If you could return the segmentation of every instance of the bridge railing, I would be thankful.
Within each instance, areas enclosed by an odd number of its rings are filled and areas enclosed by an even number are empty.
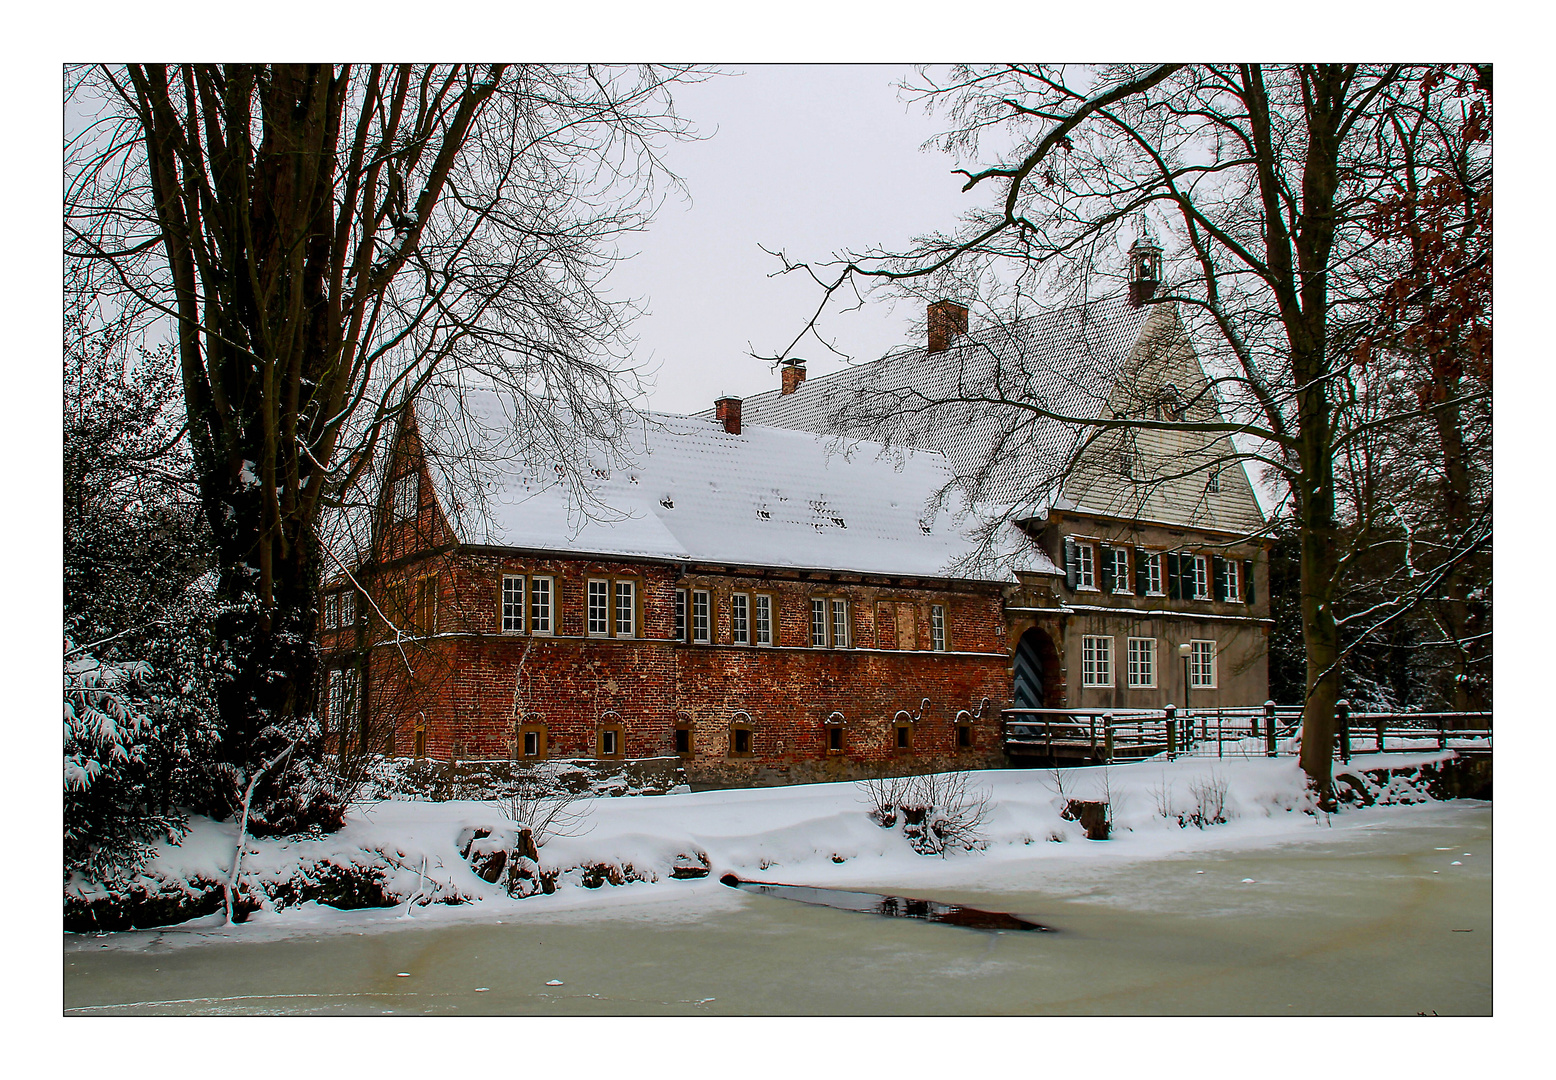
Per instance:
[[[1001,715],[1001,737],[1006,753],[1014,758],[1030,757],[1080,759],[1101,763],[1144,759],[1158,756],[1269,757],[1297,755],[1301,747],[1302,707],[1267,704],[1258,707],[1134,710],[1110,709],[1005,709]],[[1447,749],[1468,753],[1489,753],[1492,747],[1491,712],[1387,713],[1352,713],[1344,700],[1337,705],[1336,757],[1347,762],[1353,753],[1389,753]]]

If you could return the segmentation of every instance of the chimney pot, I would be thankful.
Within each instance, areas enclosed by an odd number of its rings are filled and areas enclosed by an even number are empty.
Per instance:
[[[954,338],[968,332],[968,307],[950,300],[943,299],[929,305],[927,313],[927,351],[931,354],[947,351]]]
[[[807,372],[804,360],[796,358],[784,361],[782,375],[781,396],[787,396],[797,391],[801,383],[805,381]]]
[[[715,400],[716,419],[722,422],[727,433],[740,436],[742,428],[741,417],[742,399],[734,396],[725,396]]]

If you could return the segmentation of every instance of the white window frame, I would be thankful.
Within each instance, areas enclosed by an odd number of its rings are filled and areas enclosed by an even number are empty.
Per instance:
[[[1132,689],[1153,689],[1157,687],[1157,639],[1152,638],[1128,637],[1127,642],[1127,686]]]
[[[1130,558],[1128,548],[1109,548],[1109,554],[1113,562],[1114,594],[1134,594],[1134,584],[1130,571]]]
[[[749,644],[751,640],[750,609],[750,596],[745,593],[732,593],[731,598],[731,639],[734,644],[741,645]]]
[[[599,746],[601,757],[616,757],[620,755],[618,740],[620,733],[614,729],[607,729],[599,732]]]
[[[352,589],[346,589],[338,594],[339,600],[339,627],[343,629],[354,627],[357,621],[356,610],[356,592]]]
[[[931,606],[930,613],[930,642],[932,651],[946,651],[947,647],[946,641],[945,606],[936,604]]]
[[[344,733],[344,721],[349,721],[355,711],[356,699],[356,668],[333,668],[329,670],[326,710],[326,721],[329,729],[338,734]]]
[[[1211,599],[1209,561],[1208,556],[1198,554],[1189,556],[1193,560],[1194,594],[1193,600],[1207,601]]]
[[[605,579],[589,578],[586,584],[586,634],[590,637],[609,637],[611,624],[610,611],[611,588],[609,580]]]
[[[540,734],[538,730],[521,731],[521,758],[539,758]],[[534,750],[529,749],[533,741]]]
[[[523,633],[526,625],[526,600],[527,594],[524,575],[503,574],[501,578],[499,606],[499,624],[500,632],[507,634]]]
[[[831,627],[831,647],[842,649],[850,648],[851,642],[851,603],[846,599],[830,599]]]
[[[1217,653],[1215,640],[1190,640],[1190,686],[1194,689],[1217,689],[1216,667]]]
[[[1223,560],[1223,572],[1222,591],[1228,602],[1243,603],[1242,572],[1241,562],[1237,559],[1227,558]]]
[[[693,642],[707,644],[711,643],[713,618],[712,595],[709,590],[692,590],[690,628]]]
[[[391,519],[396,524],[415,519],[419,512],[420,495],[419,484],[419,471],[411,470],[398,477],[391,484]]]
[[[337,628],[339,621],[339,594],[332,592],[325,595],[323,616],[325,629],[329,630]]]
[[[1095,545],[1087,542],[1075,541],[1076,557],[1076,590],[1097,591],[1096,580],[1096,562]]]
[[[1146,572],[1147,596],[1166,596],[1163,579],[1164,561],[1162,552],[1147,552],[1143,555]]]
[[[812,648],[825,648],[828,644],[828,632],[829,624],[826,598],[814,597],[811,600],[811,612],[810,643]]]
[[[612,589],[612,597],[614,605],[613,622],[616,637],[623,638],[636,638],[636,584],[635,580],[615,580]]]
[[[675,592],[675,602],[674,639],[683,642],[689,640],[689,606],[688,589],[678,588]]]
[[[1094,635],[1083,635],[1082,640],[1082,686],[1088,687],[1110,688],[1114,686],[1113,669],[1113,640],[1112,636]]]
[[[533,635],[552,636],[555,632],[556,599],[555,578],[548,575],[533,575],[529,581],[529,596],[530,604],[529,613],[530,631]]]
[[[772,615],[772,595],[759,593],[754,595],[753,628],[753,644],[759,647],[768,647],[774,644],[774,629]]]

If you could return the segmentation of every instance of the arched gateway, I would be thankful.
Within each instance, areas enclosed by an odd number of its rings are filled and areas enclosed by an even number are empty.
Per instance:
[[[1046,695],[1045,672],[1052,672],[1052,659],[1056,654],[1052,641],[1045,632],[1034,627],[1022,634],[1016,649],[1013,668],[1013,705],[1017,708],[1040,708],[1046,705]]]

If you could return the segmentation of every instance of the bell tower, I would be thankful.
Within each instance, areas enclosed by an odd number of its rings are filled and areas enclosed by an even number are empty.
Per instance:
[[[1130,248],[1129,297],[1132,306],[1139,307],[1151,299],[1160,283],[1162,248],[1157,244],[1148,231],[1144,231]]]

